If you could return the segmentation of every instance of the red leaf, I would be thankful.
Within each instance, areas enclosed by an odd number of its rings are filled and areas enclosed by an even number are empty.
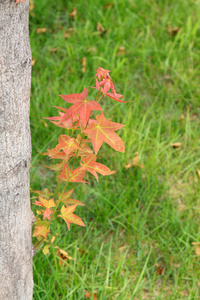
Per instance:
[[[59,142],[59,143],[56,147],[56,149],[60,150],[61,148],[67,155],[72,154],[70,153],[74,151],[72,150],[79,149],[80,151],[81,147],[80,149],[79,145],[75,139],[70,137],[71,136],[65,135],[64,134],[60,136],[58,140]]]
[[[117,94],[115,91],[114,86],[113,84],[111,91],[112,89],[113,93],[109,93],[108,91],[108,87],[103,87],[102,89],[101,84],[102,83],[104,83],[104,81],[103,81],[99,83],[97,79],[96,82],[96,87],[91,87],[98,90],[104,94],[104,96],[107,96],[118,102],[124,103],[128,102],[126,101],[121,100],[118,98],[123,98],[124,96],[120,94]]]
[[[110,171],[110,169],[106,166],[100,163],[97,163],[96,160],[96,156],[94,155],[90,155],[86,157],[81,157],[83,164],[81,162],[81,167],[82,169],[87,171],[94,175],[98,182],[98,177],[97,173],[99,173],[104,176],[107,175],[109,175],[115,173],[115,171]]]
[[[68,206],[66,209],[64,205],[63,205],[61,209],[61,215],[57,215],[60,216],[62,218],[63,218],[67,225],[69,230],[70,230],[70,224],[73,223],[78,225],[86,227],[85,226],[85,225],[82,220],[81,218],[76,215],[73,214],[74,211],[77,205]]]
[[[87,182],[83,180],[85,173],[85,171],[80,168],[77,168],[73,170],[71,170],[67,164],[65,164],[62,172],[59,176],[56,176],[64,181],[75,182],[87,183]]]
[[[102,114],[96,117],[97,123],[97,124],[93,123],[83,131],[90,136],[93,146],[96,155],[103,143],[103,141],[105,142],[117,151],[122,152],[126,151],[125,150],[123,141],[121,139],[114,131],[119,129],[123,127],[124,125],[106,120],[103,113],[100,113]]]
[[[99,81],[101,80],[101,77],[105,78],[109,78],[110,77],[109,74],[110,71],[102,68],[100,67],[95,71],[97,72],[94,78],[98,77]]]
[[[79,125],[80,127],[79,121],[79,117],[77,116],[74,117],[65,121],[61,122],[61,120],[65,114],[66,113],[61,112],[59,112],[60,116],[57,116],[45,118],[46,119],[50,120],[52,123],[59,127],[63,128],[72,129],[76,129]],[[64,110],[65,112],[69,111],[68,110],[61,107],[56,107],[56,108]]]
[[[84,88],[83,92],[78,94],[62,95],[60,95],[64,100],[70,103],[73,103],[73,106],[70,107],[61,119],[60,121],[61,123],[78,115],[80,115],[80,119],[83,123],[85,127],[86,126],[90,116],[92,110],[102,110],[102,109],[99,104],[95,101],[92,101],[86,100],[88,93],[88,89],[86,88]]]

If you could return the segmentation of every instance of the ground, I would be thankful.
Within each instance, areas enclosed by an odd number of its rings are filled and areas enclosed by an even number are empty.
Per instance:
[[[70,106],[60,98],[59,94],[79,93],[86,87],[94,85],[94,74],[98,66],[111,70],[111,76],[116,86],[117,92],[123,94],[128,103],[122,104],[106,98],[102,103],[106,117],[126,126],[118,132],[125,144],[126,150],[125,154],[119,153],[105,145],[99,152],[99,161],[106,164],[111,170],[118,170],[115,174],[107,177],[99,176],[99,183],[91,176],[87,177],[91,184],[84,186],[78,183],[75,193],[75,197],[86,204],[76,212],[84,219],[86,229],[72,224],[70,233],[64,223],[60,222],[51,230],[59,235],[54,242],[74,259],[64,261],[60,266],[56,251],[50,249],[50,254],[46,256],[38,252],[34,258],[34,299],[50,300],[59,299],[96,299],[101,300],[120,299],[198,299],[200,286],[200,265],[198,247],[200,240],[199,226],[200,216],[200,156],[199,125],[200,121],[199,56],[200,34],[200,1],[185,0],[177,1],[124,0],[94,1],[35,0],[31,2],[30,21],[30,36],[33,59],[31,105],[31,124],[33,149],[31,179],[32,190],[48,187],[52,192],[56,185],[55,176],[41,165],[49,164],[48,159],[38,154],[56,146],[58,136],[64,132],[43,118],[55,115],[57,111],[53,106]],[[96,91],[90,89],[89,97],[92,101]],[[126,167],[135,157],[134,163],[130,168]]]

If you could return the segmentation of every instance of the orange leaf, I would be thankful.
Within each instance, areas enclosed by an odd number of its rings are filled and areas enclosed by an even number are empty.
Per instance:
[[[21,1],[24,3],[26,2],[24,0],[16,0],[16,3],[14,4],[17,4]]]
[[[106,120],[103,113],[100,113],[102,114],[96,117],[97,123],[96,125],[93,121],[92,124],[84,130],[84,133],[88,134],[90,136],[93,146],[96,155],[99,150],[104,142],[105,142],[117,151],[121,152],[125,152],[124,144],[120,137],[113,131],[115,131],[123,127],[124,125]]]
[[[43,219],[47,218],[48,219],[50,220],[51,216],[51,214],[54,212],[48,208],[43,212]]]
[[[53,198],[49,200],[49,201],[40,196],[38,197],[39,201],[35,201],[35,203],[33,204],[47,208],[55,207],[56,206],[54,202],[54,199]]]
[[[83,157],[82,155],[81,159],[83,163],[83,165],[81,162],[81,169],[85,170],[89,172],[94,175],[97,181],[98,181],[98,177],[97,173],[99,173],[104,176],[107,175],[109,175],[115,173],[115,171],[110,171],[110,169],[106,166],[100,163],[97,163],[96,160],[96,156],[94,155],[88,155],[87,157]]]
[[[66,102],[73,103],[73,104],[67,111],[63,116],[60,121],[60,123],[62,123],[67,120],[72,118],[80,114],[80,119],[83,123],[85,127],[86,126],[90,116],[92,110],[102,110],[102,109],[99,104],[95,101],[92,101],[86,100],[88,93],[88,89],[86,88],[84,88],[83,92],[78,94],[62,95],[60,95]]]
[[[70,136],[62,134],[59,138],[59,140],[58,138],[59,143],[56,147],[56,149],[61,150],[61,149],[67,154],[72,154],[70,153],[74,151],[72,150],[79,149],[80,151],[81,147],[80,149],[79,145],[75,139],[70,137]]]
[[[74,155],[72,153],[69,155],[62,151],[59,151],[61,150],[56,148],[58,147],[51,149],[47,149],[47,153],[44,153],[44,155],[48,155],[51,159],[61,159],[67,161],[68,161],[68,159],[72,156]]]
[[[85,225],[82,220],[81,218],[76,215],[73,214],[74,211],[77,205],[68,206],[66,209],[64,205],[63,205],[61,209],[61,215],[57,215],[60,216],[62,218],[63,218],[67,225],[69,230],[70,230],[70,224],[73,223],[78,225],[86,227],[85,226]]]
[[[73,170],[71,170],[67,164],[65,164],[62,172],[59,176],[56,176],[64,181],[75,182],[87,183],[87,182],[83,180],[85,173],[85,171],[80,168],[77,168]]]
[[[35,231],[34,229],[33,237],[37,237],[42,236],[45,238],[47,238],[48,233],[50,232],[50,228],[46,228],[46,227],[42,225],[40,226],[35,226]]]

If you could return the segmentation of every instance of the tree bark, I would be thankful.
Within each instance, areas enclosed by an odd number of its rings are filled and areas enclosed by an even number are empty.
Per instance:
[[[31,230],[30,187],[29,188],[30,174],[31,144],[29,118],[31,75],[31,54],[29,38],[29,26],[28,22],[29,14],[29,0],[15,4],[14,0],[0,0],[0,300],[31,300],[33,287],[32,270],[32,249]]]

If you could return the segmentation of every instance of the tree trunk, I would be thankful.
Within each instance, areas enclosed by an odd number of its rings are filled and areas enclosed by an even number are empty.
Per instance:
[[[0,0],[0,300],[31,300],[33,287],[32,270],[32,259],[31,222],[30,195],[29,181],[30,173],[31,146],[29,116],[31,77],[31,53],[29,39],[29,29],[28,25],[29,11],[29,0],[15,4],[14,0]]]

